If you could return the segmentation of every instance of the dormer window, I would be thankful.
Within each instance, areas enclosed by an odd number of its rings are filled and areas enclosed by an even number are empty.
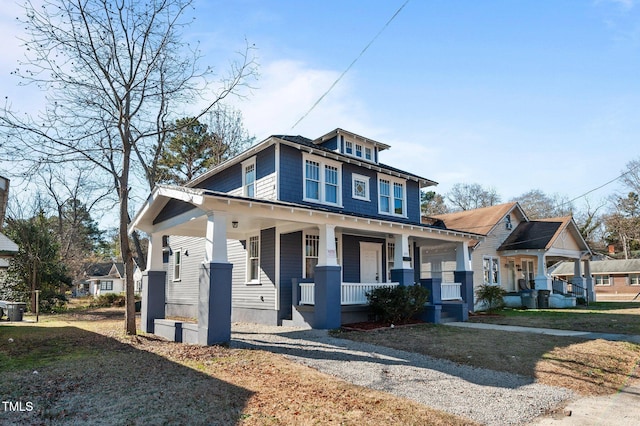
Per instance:
[[[372,160],[372,149],[369,147],[365,147],[365,159],[370,160]]]
[[[346,154],[353,155],[353,143],[350,141],[345,141],[345,152]]]
[[[358,157],[362,157],[362,145],[356,144],[355,147],[356,147],[355,151],[355,155]]]

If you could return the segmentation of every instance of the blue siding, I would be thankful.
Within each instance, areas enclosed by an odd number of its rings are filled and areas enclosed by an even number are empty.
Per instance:
[[[272,283],[276,283],[276,258],[275,235],[275,228],[261,229],[260,238],[260,263],[263,271]]]
[[[154,225],[174,217],[191,210],[195,208],[192,204],[179,200],[172,199],[168,201],[168,202],[156,217],[153,222]]]
[[[301,152],[294,148],[286,145],[281,145],[280,154],[280,169],[278,183],[280,187],[280,200],[283,201],[299,203],[302,202],[303,194],[303,175],[302,156]]]
[[[256,158],[256,179],[260,179],[271,174],[275,172],[275,147],[276,146],[272,145],[257,153]]]
[[[197,187],[221,192],[229,192],[242,187],[242,168],[240,162],[210,177],[197,185]]]
[[[303,259],[302,258],[303,251],[302,246],[302,232],[293,232],[295,233],[283,234],[280,237],[280,306],[279,319],[291,319],[292,311],[292,278],[301,278],[303,273],[302,268]]]
[[[318,145],[328,149],[333,150],[337,150],[338,146],[338,141],[337,136],[336,136]]]
[[[344,163],[342,169],[342,178],[343,200],[344,211],[355,213],[359,215],[371,217],[379,216],[378,211],[377,173],[369,169],[350,164]],[[353,199],[352,178],[353,174],[357,174],[369,177],[369,191],[370,201]]]
[[[342,241],[342,257],[343,279],[344,282],[360,282],[360,242],[369,242],[382,244],[382,277],[387,277],[386,246],[386,240],[382,239],[343,234]]]
[[[410,222],[414,222],[421,223],[420,196],[419,184],[414,181],[407,181],[406,188],[407,186],[407,206],[408,218]]]

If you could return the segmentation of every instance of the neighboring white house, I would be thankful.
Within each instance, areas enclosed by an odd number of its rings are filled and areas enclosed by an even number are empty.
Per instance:
[[[124,264],[121,262],[108,262],[104,263],[98,263],[90,265],[85,272],[87,278],[79,285],[78,294],[89,294],[95,297],[106,294],[112,293],[119,294],[125,292],[125,283]],[[134,266],[134,271],[135,293],[139,294],[141,290],[142,274],[138,267]]]
[[[554,291],[552,280],[547,268],[561,261],[571,261],[576,270],[588,270],[591,256],[591,252],[571,217],[550,218],[537,220],[529,220],[519,204],[512,202],[488,207],[445,214],[423,219],[426,223],[439,224],[445,228],[477,233],[486,237],[483,241],[475,241],[470,244],[473,277],[475,289],[484,284],[499,285],[509,292],[518,292],[529,289]],[[593,293],[593,286],[590,281],[580,278],[572,283]],[[593,294],[589,294],[589,299],[593,300]]]

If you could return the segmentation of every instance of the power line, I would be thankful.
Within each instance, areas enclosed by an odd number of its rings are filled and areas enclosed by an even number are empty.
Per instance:
[[[342,73],[324,93],[320,97],[303,116],[298,119],[291,129],[294,129],[302,120],[306,118],[309,113],[322,101],[344,76],[363,55],[368,49],[389,25],[396,17],[407,4],[411,0],[406,0],[398,9],[388,21],[362,50],[360,53]]]

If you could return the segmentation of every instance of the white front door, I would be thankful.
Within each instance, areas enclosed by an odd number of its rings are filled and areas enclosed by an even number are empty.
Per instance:
[[[380,282],[382,274],[381,266],[382,243],[378,243],[360,242],[360,281],[364,283],[369,283]]]

